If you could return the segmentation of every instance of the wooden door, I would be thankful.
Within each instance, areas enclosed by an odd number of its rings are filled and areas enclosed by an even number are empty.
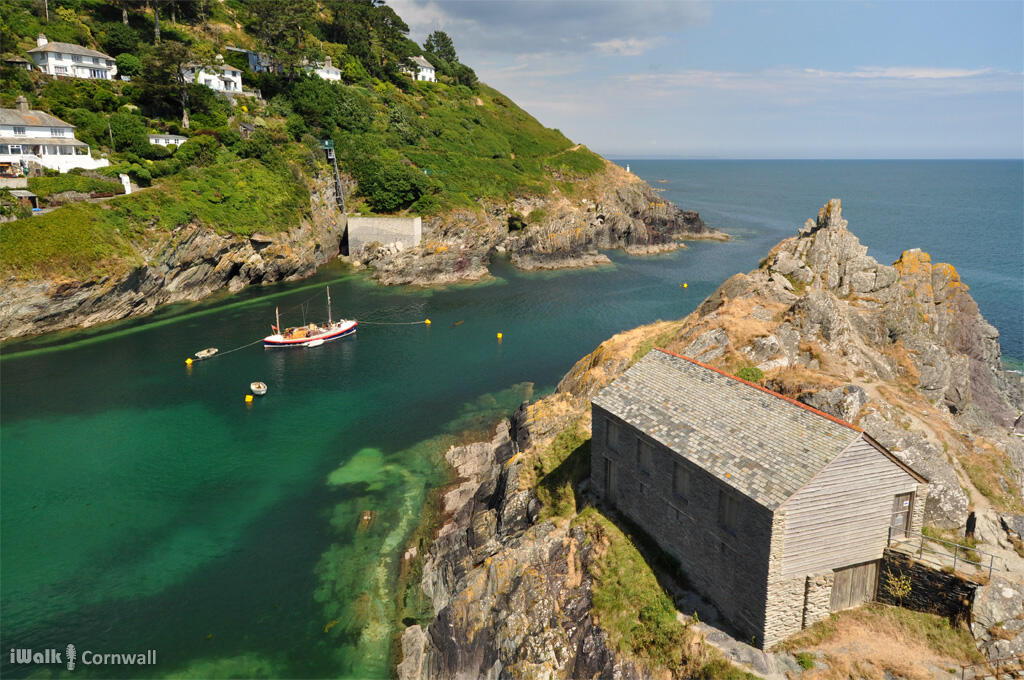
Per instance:
[[[873,561],[835,570],[835,578],[831,595],[830,610],[837,611],[853,607],[865,602],[871,601],[875,598],[879,571],[879,561]]]
[[[913,497],[913,493],[896,494],[893,502],[890,526],[892,538],[905,538],[910,527]]]
[[[617,501],[617,482],[616,467],[613,461],[609,458],[605,458],[605,497],[606,501],[614,505]]]

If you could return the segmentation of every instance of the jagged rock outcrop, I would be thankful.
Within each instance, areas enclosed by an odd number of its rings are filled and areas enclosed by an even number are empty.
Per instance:
[[[532,490],[520,490],[518,480],[522,462],[508,422],[500,424],[491,442],[451,448],[446,457],[463,480],[445,496],[443,503],[451,518],[442,526],[425,560],[421,585],[433,604],[435,616],[429,626],[408,626],[402,636],[402,660],[396,669],[401,680],[452,678],[475,680],[479,678],[641,678],[641,672],[631,663],[617,659],[590,615],[591,579],[587,567],[591,550],[580,529],[537,520],[538,502]]]
[[[234,292],[248,285],[303,278],[314,273],[318,267],[337,256],[347,219],[335,209],[329,182],[319,180],[311,194],[311,215],[298,226],[288,231],[268,235],[257,232],[248,237],[220,233],[198,224],[185,225],[146,244],[138,253],[139,265],[128,271],[92,280],[7,281],[0,296],[0,339],[36,334],[148,314],[162,304],[199,300],[226,289]]]
[[[514,265],[527,270],[590,266],[610,262],[598,249],[623,248],[636,255],[678,248],[682,239],[726,239],[726,235],[708,227],[697,213],[682,210],[664,200],[645,182],[608,161],[604,172],[578,183],[572,200],[560,193],[539,197],[521,198],[480,211],[459,211],[451,215],[425,220],[421,245],[395,253],[382,248],[352,254],[353,261],[374,268],[373,277],[383,284],[431,284],[476,279],[487,275],[487,267],[493,254],[507,253]]]
[[[613,655],[588,618],[589,596],[587,570],[569,567],[574,554],[586,565],[588,549],[569,528],[536,520],[532,490],[520,490],[521,452],[544,444],[573,422],[587,428],[590,397],[624,372],[645,349],[655,344],[731,370],[751,364],[763,369],[767,386],[860,426],[931,481],[924,515],[927,525],[961,528],[969,507],[967,464],[981,451],[1009,470],[1000,483],[1020,499],[1024,464],[1024,443],[1010,433],[1013,420],[1004,417],[1020,404],[1022,385],[1000,367],[997,335],[981,317],[952,266],[931,264],[920,251],[907,251],[893,267],[877,263],[849,231],[838,200],[832,200],[796,236],[779,244],[756,271],[731,277],[686,319],[658,323],[617,334],[575,363],[551,396],[521,407],[512,418],[516,425],[471,457],[488,461],[481,476],[451,492],[453,521],[443,529],[424,570],[423,588],[432,598],[437,616],[429,626],[408,628],[403,639],[402,678],[477,677],[625,677],[642,672]],[[996,577],[975,604],[976,633],[988,658],[1018,650],[1023,641],[1019,573],[1012,582]],[[979,537],[988,541],[989,527],[979,524]]]

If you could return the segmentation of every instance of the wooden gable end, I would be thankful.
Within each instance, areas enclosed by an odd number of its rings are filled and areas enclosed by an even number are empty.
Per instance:
[[[786,514],[786,527],[783,545],[782,576],[787,577],[818,573],[880,558],[886,543],[894,499],[897,494],[912,493],[923,479],[863,434],[856,439],[838,456],[780,507]]]

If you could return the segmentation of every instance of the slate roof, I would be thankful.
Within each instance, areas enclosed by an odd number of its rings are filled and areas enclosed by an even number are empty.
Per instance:
[[[0,124],[5,125],[53,127],[74,128],[72,125],[46,112],[35,110],[31,110],[24,112],[14,109],[0,108]]]
[[[819,411],[685,357],[657,349],[651,351],[593,399],[593,403],[611,413],[773,512],[863,434],[858,428]]]
[[[41,137],[16,136],[12,137],[0,137],[0,144],[30,146],[45,145],[84,146],[89,146],[85,143],[72,137]]]
[[[31,54],[33,53],[52,52],[70,54],[76,54],[85,56],[98,57],[113,61],[113,57],[98,51],[75,44],[52,41],[27,51]]]
[[[421,56],[412,56],[412,62],[417,66],[421,68],[425,68],[429,69],[434,70],[434,67],[428,60]]]

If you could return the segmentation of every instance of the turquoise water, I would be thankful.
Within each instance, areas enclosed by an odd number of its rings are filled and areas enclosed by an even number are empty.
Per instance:
[[[989,318],[1020,353],[1021,278],[1020,273],[1020,218],[1020,165],[951,168],[950,175],[977,182],[957,212],[973,232],[946,256],[922,241],[943,227],[905,212],[897,229],[887,222],[890,178],[871,185],[879,171],[856,162],[835,170],[864,184],[832,189],[829,166],[631,161],[631,167],[683,207],[699,209],[710,223],[737,235],[731,243],[694,243],[688,250],[641,259],[610,252],[614,265],[590,270],[525,275],[498,260],[489,283],[434,290],[382,289],[334,265],[308,281],[255,289],[198,304],[168,307],[149,318],[4,345],[0,366],[0,591],[3,607],[0,647],[65,647],[105,652],[158,650],[156,669],[79,666],[73,673],[87,677],[386,677],[398,562],[428,491],[445,481],[439,456],[465,432],[486,430],[524,399],[549,391],[576,360],[614,332],[659,319],[682,318],[730,274],[751,269],[777,240],[790,234],[830,196],[841,196],[851,227],[883,262],[918,244],[958,266]],[[324,284],[331,283],[335,315],[380,322],[434,321],[431,326],[362,324],[357,335],[310,350],[265,350],[256,345],[186,368],[183,359],[202,347],[238,348],[266,334],[278,305],[287,324],[322,318]],[[913,165],[901,170],[908,202],[932,203],[935,176]],[[264,380],[270,393],[247,408],[242,398],[251,380]],[[24,678],[40,669],[11,663],[3,654],[0,675]],[[1003,257],[986,268],[987,242],[1001,240]],[[1009,187],[1001,204],[985,193],[1000,181]],[[376,513],[368,529],[357,529],[363,511]]]

